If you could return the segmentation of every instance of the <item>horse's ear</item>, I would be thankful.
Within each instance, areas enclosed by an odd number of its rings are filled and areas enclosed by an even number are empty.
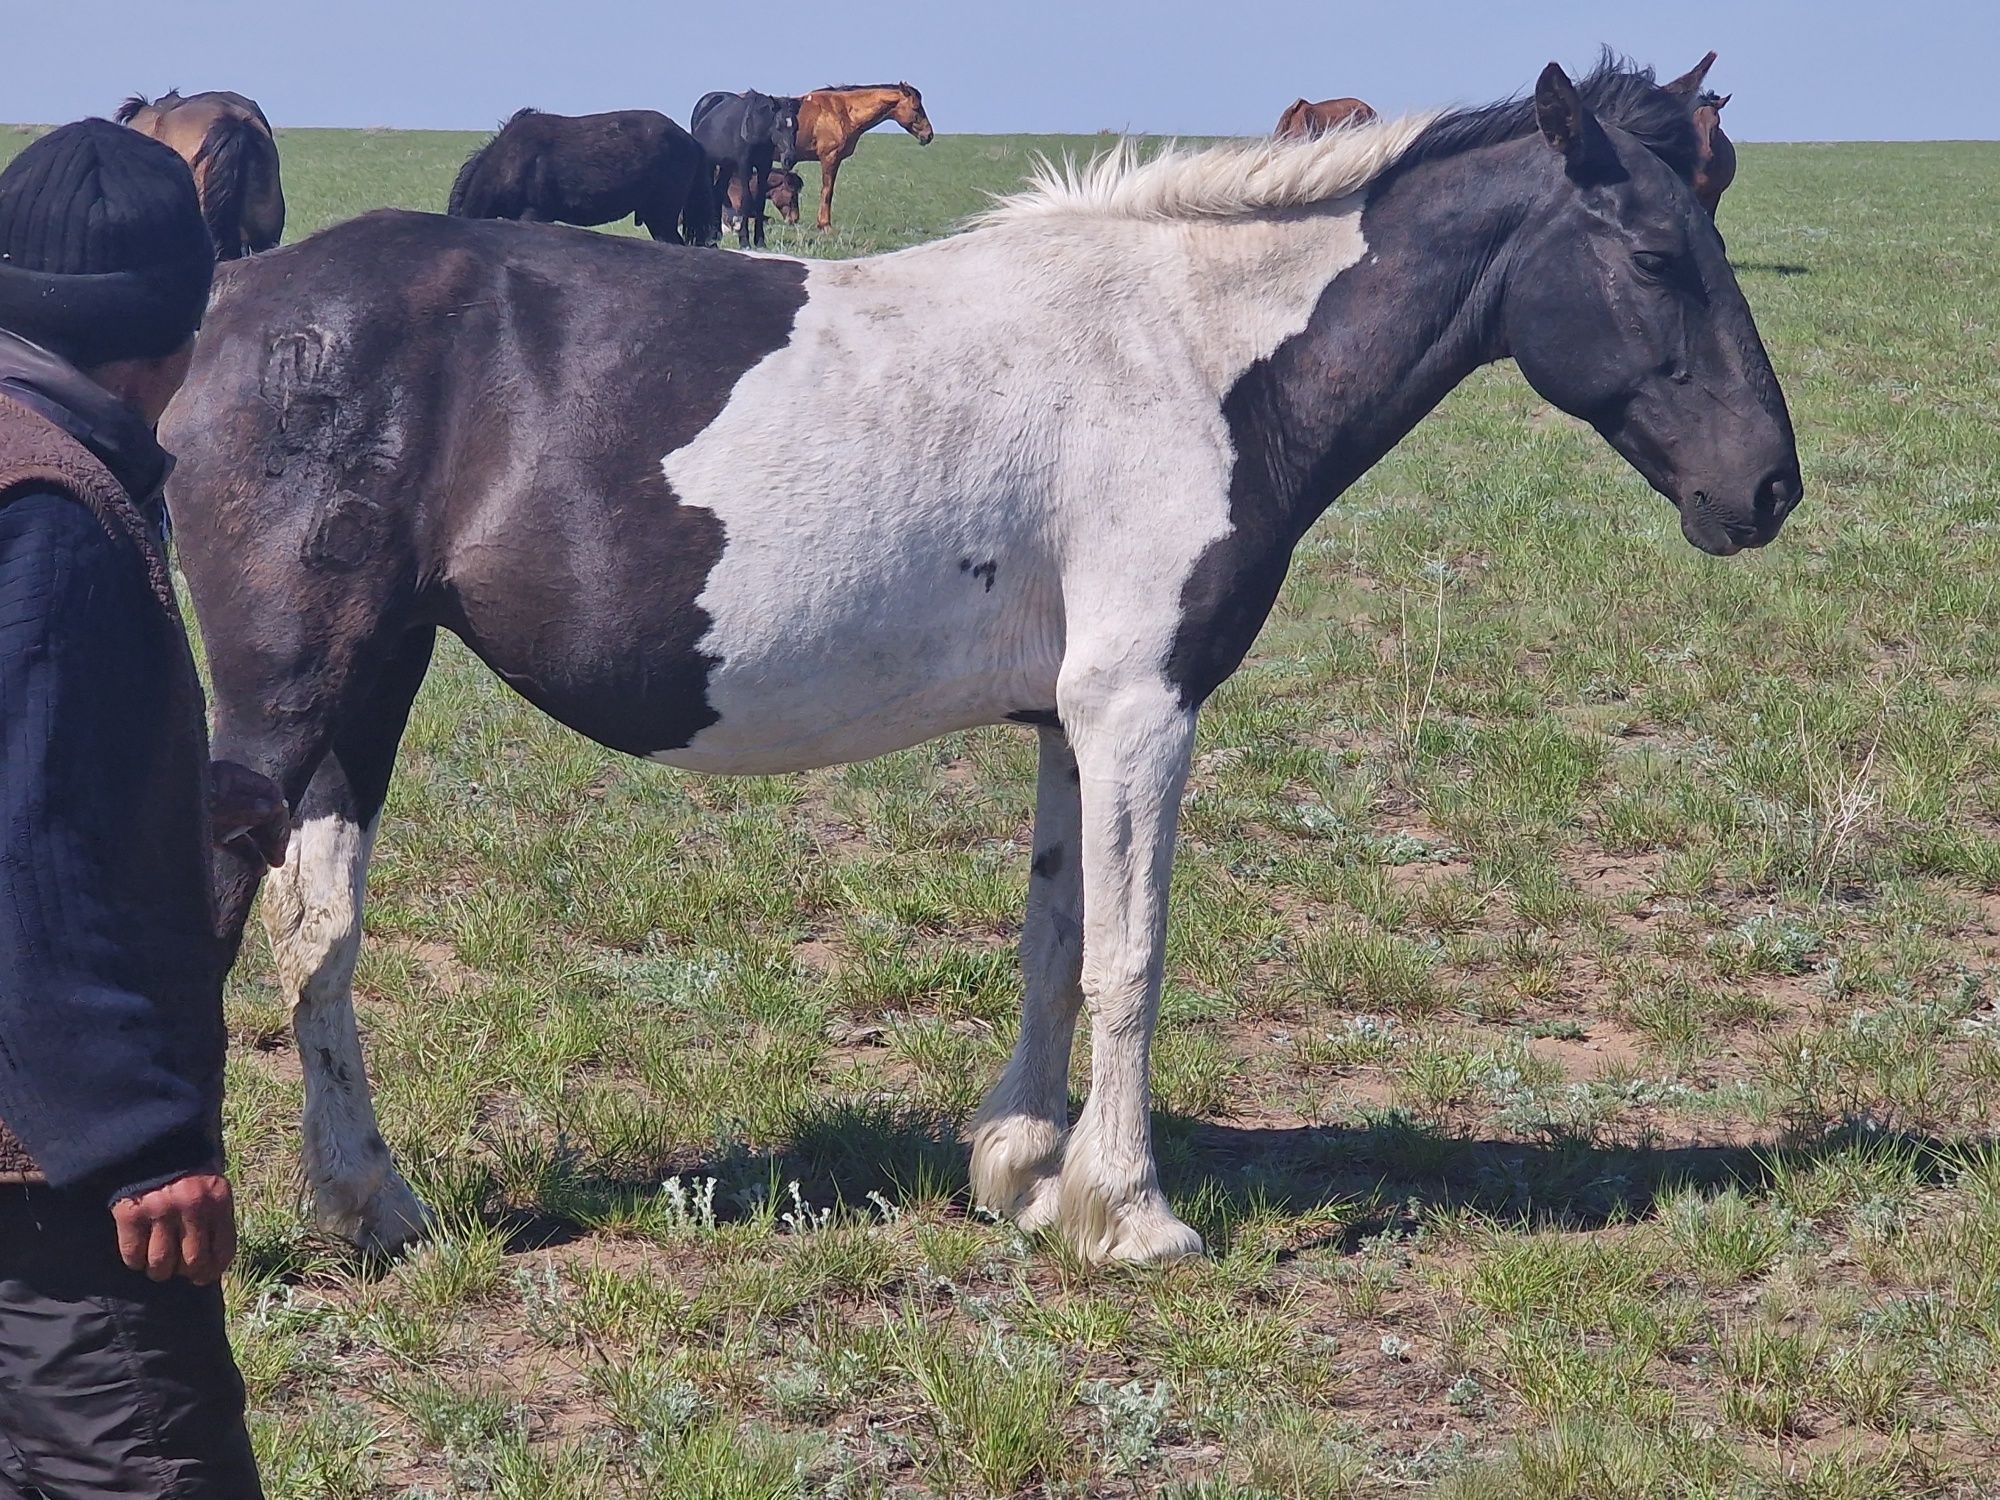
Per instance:
[[[1709,70],[1717,58],[1717,53],[1711,49],[1692,69],[1678,78],[1662,86],[1668,92],[1686,95],[1696,94],[1700,89]]]
[[[1733,97],[1733,94],[1717,96],[1711,106],[1718,114],[1730,101]]]
[[[1562,152],[1568,173],[1579,180],[1614,156],[1600,125],[1564,70],[1553,61],[1541,73],[1535,91],[1536,118],[1543,137],[1552,149]]]

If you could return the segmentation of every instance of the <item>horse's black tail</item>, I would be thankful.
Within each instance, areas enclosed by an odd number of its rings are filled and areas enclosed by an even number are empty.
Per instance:
[[[541,113],[535,107],[524,107],[517,110],[504,121],[494,135],[470,154],[455,177],[448,199],[446,212],[449,216],[470,217],[488,217],[494,189],[489,185],[486,204],[474,209],[471,203],[471,190],[481,162],[506,133],[508,128],[525,117]]]
[[[490,140],[470,154],[457,173],[450,190],[446,212],[451,216],[468,217],[467,209],[471,186],[479,165],[494,142]]]
[[[254,142],[248,139],[257,126],[244,119],[232,116],[218,119],[205,134],[190,165],[200,189],[201,206],[219,260],[233,260],[245,254],[243,218],[249,175],[255,164]]]
[[[691,178],[681,213],[681,232],[683,240],[690,245],[713,245],[720,240],[720,213],[714,182],[716,168],[703,150]]]

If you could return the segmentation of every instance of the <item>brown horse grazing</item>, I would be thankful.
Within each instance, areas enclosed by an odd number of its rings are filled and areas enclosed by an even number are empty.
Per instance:
[[[925,146],[935,137],[918,89],[905,81],[887,85],[838,85],[811,91],[801,97],[797,131],[797,156],[816,158],[822,168],[821,190],[816,229],[831,228],[831,204],[840,163],[853,154],[860,136],[881,122],[892,119]]]
[[[1301,138],[1318,135],[1336,127],[1365,124],[1377,118],[1376,111],[1364,101],[1353,97],[1343,97],[1316,102],[1311,102],[1301,97],[1285,109],[1274,132],[1278,138]]]
[[[269,122],[256,101],[230,91],[212,91],[185,97],[173,90],[153,101],[134,94],[119,106],[114,119],[169,145],[189,163],[218,258],[225,261],[276,247],[282,235],[286,210],[280,179],[279,156]]]
[[[1732,184],[1736,169],[1736,154],[1733,144],[1721,127],[1719,113],[1733,95],[1719,95],[1703,87],[1707,74],[1718,55],[1712,49],[1689,71],[1664,86],[1668,91],[1696,99],[1694,117],[1698,143],[1698,154],[1692,184],[1695,194],[1711,217],[1715,216],[1722,193]]]
[[[765,200],[768,206],[777,210],[785,223],[796,226],[800,220],[800,203],[803,190],[803,179],[797,172],[773,166],[766,173]],[[741,219],[743,210],[744,184],[733,175],[728,186],[721,224],[725,231],[735,231]]]

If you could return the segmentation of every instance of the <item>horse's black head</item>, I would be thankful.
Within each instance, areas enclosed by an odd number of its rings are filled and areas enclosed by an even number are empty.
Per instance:
[[[797,130],[801,99],[796,96],[775,96],[769,101],[772,107],[770,136],[776,165],[786,169],[791,168],[798,160]]]
[[[1801,495],[1799,462],[1785,402],[1714,225],[1683,178],[1694,171],[1690,101],[1637,75],[1622,75],[1617,95],[1626,124],[1600,118],[1562,69],[1552,63],[1538,81],[1534,107],[1547,152],[1548,196],[1520,235],[1507,274],[1503,313],[1508,349],[1533,387],[1556,406],[1587,421],[1680,511],[1683,532],[1693,545],[1719,556],[1770,542]]]

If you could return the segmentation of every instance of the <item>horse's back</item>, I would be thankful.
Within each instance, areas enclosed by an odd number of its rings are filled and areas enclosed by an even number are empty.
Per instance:
[[[267,136],[272,134],[268,119],[258,102],[252,98],[234,91],[209,91],[186,97],[179,107],[191,109],[199,106],[208,112],[211,120],[218,115],[226,114],[253,123]]]
[[[1377,118],[1376,110],[1366,102],[1351,95],[1314,102],[1300,98],[1285,110],[1275,133],[1281,137],[1299,137],[1315,135],[1338,127],[1365,124]]]
[[[468,217],[517,217],[527,211],[544,218],[584,224],[602,223],[661,205],[662,197],[677,207],[684,192],[678,174],[693,174],[701,155],[695,140],[668,116],[654,110],[630,110],[575,116],[536,113],[511,121],[475,160],[461,200]],[[663,184],[663,174],[676,179]]]
[[[467,413],[511,410],[532,420],[557,407],[588,403],[603,381],[651,385],[651,373],[670,371],[663,406],[684,405],[727,366],[732,345],[783,342],[799,301],[806,268],[798,261],[734,256],[547,226],[380,209],[220,272],[189,379],[162,425],[197,507],[206,494],[285,483],[283,468],[248,450],[295,437],[302,415],[322,422],[330,447],[318,457],[343,469],[387,471],[385,421],[399,436],[393,446],[419,454],[418,438],[444,442]],[[573,443],[574,434],[554,434],[557,446]]]
[[[570,116],[537,111],[508,123],[501,135],[513,130],[518,137],[546,145],[575,141],[611,141],[621,139],[653,141],[684,133],[668,116],[656,110],[635,109]]]

